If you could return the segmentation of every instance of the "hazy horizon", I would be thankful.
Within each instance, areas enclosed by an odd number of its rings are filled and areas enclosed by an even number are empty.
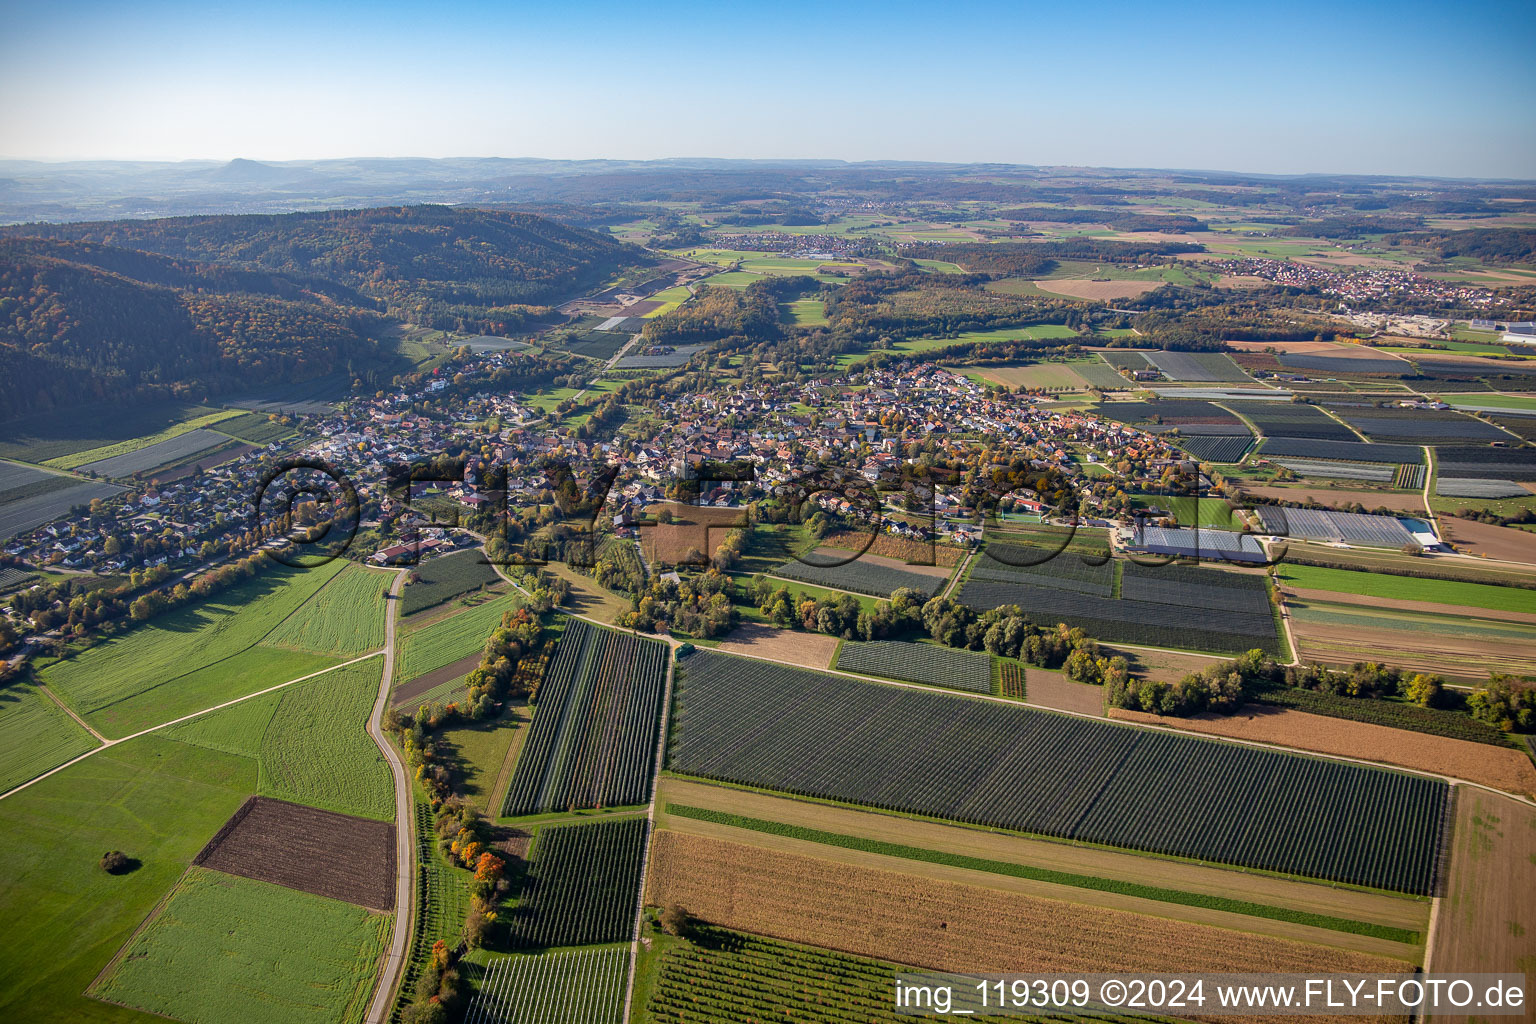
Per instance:
[[[1451,181],[1536,181],[1536,170],[1524,175],[1448,175],[1383,171],[1340,171],[1323,168],[1290,172],[1234,167],[1196,166],[1044,164],[1013,161],[964,161],[929,159],[888,158],[846,159],[833,156],[728,157],[693,154],[655,157],[569,157],[538,154],[506,155],[462,154],[436,155],[414,154],[355,154],[331,157],[266,158],[241,154],[227,157],[190,156],[176,159],[143,159],[108,157],[69,157],[47,158],[20,156],[0,156],[0,165],[37,164],[53,166],[117,164],[172,167],[198,165],[215,168],[242,162],[273,167],[358,162],[417,161],[451,162],[504,160],[510,162],[587,164],[608,163],[621,165],[706,163],[778,165],[814,164],[865,165],[905,165],[943,167],[1016,167],[1055,173],[1069,173],[1074,171],[1149,174],[1225,174],[1274,178],[1337,177],[1428,179]]]
[[[657,160],[678,153],[708,153],[720,158],[1025,164],[1051,167],[1224,169],[1240,173],[1526,178],[1536,169],[1536,68],[1499,52],[1496,41],[1530,38],[1536,13],[1529,5],[1490,3],[1455,9],[1426,4],[1299,5],[1281,12],[1194,6],[1174,11],[1111,3],[1086,15],[986,1],[933,7],[852,2],[829,9],[794,1],[762,12],[588,3],[549,9],[472,2],[426,13],[401,4],[303,6],[286,2],[216,10],[174,0],[129,8],[78,0],[14,12],[0,61],[0,158],[49,161],[324,160],[371,153],[418,159],[467,152],[510,158]]]

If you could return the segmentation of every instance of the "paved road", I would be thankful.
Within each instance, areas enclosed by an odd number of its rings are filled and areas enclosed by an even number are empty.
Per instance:
[[[390,765],[394,783],[397,849],[396,853],[397,871],[393,935],[366,1020],[368,1024],[384,1024],[390,1014],[411,938],[415,905],[413,896],[414,850],[412,795],[404,764],[382,730],[381,720],[388,703],[395,663],[396,605],[409,572],[399,571],[390,588],[390,599],[386,604],[386,634],[383,669],[379,693],[368,724],[368,731]]]

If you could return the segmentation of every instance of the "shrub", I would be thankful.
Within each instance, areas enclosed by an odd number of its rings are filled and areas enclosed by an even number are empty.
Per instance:
[[[683,936],[688,933],[691,923],[691,919],[687,911],[678,904],[670,904],[661,910],[658,921],[663,932],[672,936]]]

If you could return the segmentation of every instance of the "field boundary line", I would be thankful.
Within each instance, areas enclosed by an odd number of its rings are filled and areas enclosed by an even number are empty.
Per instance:
[[[350,660],[313,672],[193,713],[151,727],[118,739],[107,740],[101,745],[90,750],[0,794],[0,799],[4,799],[98,753],[137,738],[271,693],[324,674],[354,665],[381,655],[383,651],[377,650]]]
[[[83,718],[67,705],[44,683],[39,682],[36,687],[77,723],[99,741],[103,744],[108,744],[112,742],[86,722]]]
[[[83,995],[114,1005],[124,1006],[130,1009],[138,1009],[106,998],[93,992],[120,964],[134,940],[142,934],[160,915],[187,876],[192,866],[190,863],[161,896],[150,910],[134,929],[124,940],[107,964],[100,970],[83,991]]]
[[[388,705],[395,661],[397,610],[409,570],[400,570],[391,583],[385,606],[386,645],[381,652],[384,658],[379,690],[366,727],[369,735],[389,764],[394,785],[396,846],[396,894],[390,945],[380,958],[378,978],[365,1020],[369,1024],[382,1024],[392,1011],[415,926],[416,908],[414,898],[415,866],[414,795],[402,761],[381,728],[382,717]]]

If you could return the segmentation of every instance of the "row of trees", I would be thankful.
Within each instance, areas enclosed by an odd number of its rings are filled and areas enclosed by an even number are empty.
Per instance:
[[[1307,689],[1336,696],[1367,699],[1402,698],[1424,707],[1440,707],[1445,699],[1444,680],[1439,676],[1406,670],[1373,662],[1359,662],[1344,670],[1333,670],[1320,665],[1282,665],[1256,648],[1236,658],[1187,675],[1175,682],[1128,677],[1107,687],[1106,701],[1112,706],[1162,715],[1185,716],[1206,712],[1231,714],[1263,690],[1281,686]]]

